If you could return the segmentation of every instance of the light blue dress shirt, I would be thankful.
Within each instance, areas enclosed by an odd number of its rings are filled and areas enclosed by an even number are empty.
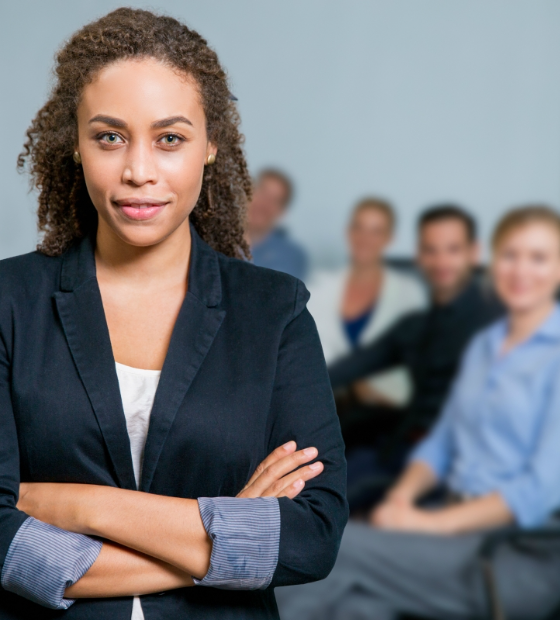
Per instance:
[[[277,228],[270,233],[266,238],[251,247],[252,261],[255,265],[287,273],[301,280],[305,280],[308,266],[308,259],[304,250],[295,242],[289,237],[285,230],[281,228]]]
[[[541,525],[560,505],[560,306],[556,307],[531,337],[505,354],[500,353],[508,330],[506,319],[494,324],[475,337],[465,354],[459,374],[436,427],[414,452],[410,460],[424,461],[451,490],[467,496],[479,496],[495,492],[500,494],[522,528]]]

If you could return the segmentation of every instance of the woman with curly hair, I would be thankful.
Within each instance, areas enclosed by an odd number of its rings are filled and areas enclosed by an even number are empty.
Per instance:
[[[273,587],[323,579],[332,568],[347,516],[343,447],[319,340],[306,306],[308,293],[296,278],[250,265],[243,235],[244,210],[251,186],[242,149],[238,114],[217,56],[202,37],[176,20],[141,10],[119,9],[78,31],[58,53],[55,89],[31,125],[19,165],[28,167],[39,193],[38,224],[43,237],[36,252],[0,262],[0,619],[59,618],[62,610],[72,619],[278,618]]]

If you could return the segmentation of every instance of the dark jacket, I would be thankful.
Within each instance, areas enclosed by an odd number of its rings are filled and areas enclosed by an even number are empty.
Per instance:
[[[276,447],[292,439],[301,447],[316,446],[326,470],[294,500],[280,499],[281,531],[278,564],[270,588],[256,591],[229,591],[197,587],[141,597],[146,620],[278,618],[273,587],[322,579],[332,569],[347,516],[343,447],[330,386],[315,325],[305,306],[309,294],[297,279],[221,255],[204,243],[194,231],[188,291],[178,316],[156,394],[145,451],[141,490],[163,495],[190,498],[237,495],[260,462]],[[48,257],[36,252],[0,262],[0,571],[12,539],[27,516],[16,509],[19,481],[70,482],[136,488],[127,432],[111,346],[96,275],[92,240],[86,238],[60,257]],[[131,620],[132,598],[79,600],[67,611],[50,611],[0,588],[0,620],[46,619]]]
[[[333,388],[337,389],[374,373],[403,365],[410,373],[413,385],[412,399],[408,407],[409,416],[420,428],[429,429],[438,416],[457,372],[462,355],[472,336],[505,313],[493,292],[473,279],[456,298],[445,304],[432,304],[430,308],[408,314],[397,322],[376,340],[365,347],[337,361],[328,368]]]

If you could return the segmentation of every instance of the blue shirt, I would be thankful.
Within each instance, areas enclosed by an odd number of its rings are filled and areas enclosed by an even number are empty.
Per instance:
[[[560,307],[556,306],[552,313],[528,339],[505,354],[500,353],[507,333],[507,323],[505,319],[482,331],[471,343],[464,357],[462,366],[439,422],[431,433],[413,453],[412,460],[424,461],[453,491],[469,496],[479,496],[495,492],[500,494],[521,526],[532,527],[543,523],[560,505]]]
[[[308,259],[304,250],[296,243],[288,237],[286,232],[282,229],[275,229],[266,237],[263,240],[251,247],[252,258],[255,265],[287,273],[302,280],[305,279],[308,265]]]
[[[343,320],[343,326],[348,340],[354,349],[358,346],[360,336],[371,319],[374,312],[374,306],[372,306],[359,316],[353,319]]]

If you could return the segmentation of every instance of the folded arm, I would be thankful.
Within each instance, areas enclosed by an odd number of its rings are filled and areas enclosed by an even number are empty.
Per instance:
[[[88,571],[77,582],[66,589],[65,597],[70,599],[89,598],[104,598],[126,596],[136,596],[166,591],[195,585],[192,577],[171,565],[117,544],[109,541],[105,541],[97,559]]]
[[[256,523],[248,523],[248,527],[258,527],[258,521],[267,519],[277,497],[294,498],[308,481],[322,472],[322,463],[296,469],[317,456],[317,450],[313,448],[295,452],[295,442],[290,442],[276,450],[262,463],[238,497],[192,500],[166,497],[115,488],[89,485],[45,483],[21,485],[22,492],[18,506],[42,522],[61,528],[61,534],[72,532],[103,537],[119,544],[105,543],[97,559],[83,577],[66,591],[66,596],[75,598],[120,596],[154,592],[192,585],[197,582],[203,585],[229,585],[220,574],[219,557],[214,563],[213,576],[209,576],[213,549],[212,534],[220,529],[221,520],[236,518],[241,529],[244,513],[250,512]],[[259,505],[246,503],[261,497]],[[116,583],[115,575],[127,575]]]
[[[277,566],[271,583],[273,587],[310,582],[326,577],[334,564],[348,515],[346,496],[346,466],[342,437],[321,346],[313,320],[307,310],[302,307],[306,299],[305,294],[297,301],[293,320],[285,327],[279,350],[275,383],[272,397],[267,430],[272,446],[293,437],[300,445],[316,445],[325,468],[323,473],[306,485],[305,489],[292,501],[282,498],[278,500],[281,518],[281,531]]]

